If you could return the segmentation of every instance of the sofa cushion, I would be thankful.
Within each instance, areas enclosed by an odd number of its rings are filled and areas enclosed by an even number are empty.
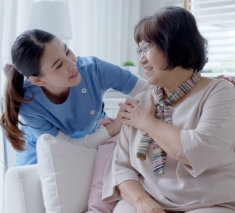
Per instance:
[[[90,185],[93,172],[96,153],[96,149],[88,148],[82,145],[76,145],[57,139],[49,134],[45,134],[40,136],[37,143],[37,153],[39,174],[41,179],[43,198],[45,207],[47,213],[74,213],[85,212],[87,209],[88,198]]]

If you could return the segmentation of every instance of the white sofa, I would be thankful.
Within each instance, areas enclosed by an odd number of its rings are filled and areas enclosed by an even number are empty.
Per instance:
[[[4,213],[45,213],[45,209],[42,196],[41,184],[38,172],[37,165],[28,165],[30,166],[14,167],[8,169],[5,179],[5,188],[4,193],[5,191],[4,202]]]
[[[85,212],[87,209],[90,186],[91,185],[97,149],[95,149],[79,145],[75,145],[62,140],[56,140],[53,136],[47,135],[42,135],[37,142],[37,150],[38,164],[16,167],[12,167],[7,170],[5,178],[4,213],[78,213]]]

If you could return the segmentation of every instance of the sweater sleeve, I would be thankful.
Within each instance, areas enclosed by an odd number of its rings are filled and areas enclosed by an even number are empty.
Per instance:
[[[217,167],[222,167],[229,163],[231,158],[234,158],[235,134],[234,128],[235,124],[235,92],[233,87],[224,87],[211,94],[207,99],[203,107],[202,113],[196,129],[182,129],[180,135],[182,144],[186,155],[190,162],[191,167],[184,166],[190,172],[192,176],[196,177],[205,171]]]
[[[59,140],[63,140],[76,145],[81,145],[85,146],[89,148],[95,148],[97,149],[99,145],[103,144],[107,140],[110,138],[110,137],[105,127],[101,126],[95,133],[88,135],[85,136],[85,137],[78,139],[73,139],[65,135],[63,132],[59,131],[56,137]]]
[[[23,123],[30,126],[34,132],[36,137],[38,137],[43,134],[50,134],[54,136],[56,136],[57,135],[59,130],[47,120],[44,118],[40,116],[36,116],[34,113],[34,115],[26,112],[25,111],[21,111],[21,116],[23,120]]]

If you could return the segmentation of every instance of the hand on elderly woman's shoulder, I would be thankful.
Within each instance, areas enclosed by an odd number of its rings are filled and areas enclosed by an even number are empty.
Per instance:
[[[218,76],[217,77],[217,78],[221,78],[229,81],[232,83],[233,83],[234,87],[235,85],[235,77],[229,76],[220,75]]]
[[[121,115],[120,114],[122,110],[121,108],[117,114],[116,119],[108,118],[104,118],[98,121],[98,123],[101,127],[102,126],[106,127],[107,131],[110,136],[114,136],[119,133],[122,125],[121,119]]]
[[[129,125],[138,129],[145,130],[146,125],[146,121],[147,123],[149,119],[154,118],[155,110],[155,105],[152,97],[150,97],[150,100],[151,102],[149,107],[145,107],[140,105],[138,100],[134,99],[126,99],[126,102],[124,103],[120,103],[118,104],[121,109],[122,109],[120,114],[122,118],[122,124],[127,125]]]

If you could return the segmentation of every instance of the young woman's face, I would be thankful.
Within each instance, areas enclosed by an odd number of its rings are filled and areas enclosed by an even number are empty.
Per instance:
[[[71,87],[76,85],[81,81],[81,77],[77,69],[76,64],[76,58],[73,52],[61,41],[57,38],[54,38],[51,42],[46,44],[42,60],[40,80],[43,82],[43,86],[46,88],[51,88],[60,90],[61,89]]]
[[[169,70],[163,70],[166,66],[167,63],[166,58],[162,51],[159,50],[156,45],[147,43],[148,42],[142,41],[139,44],[139,50],[140,56],[139,60],[145,71],[145,74],[150,84],[154,85],[158,85],[160,87],[165,87],[169,79],[172,72]]]

